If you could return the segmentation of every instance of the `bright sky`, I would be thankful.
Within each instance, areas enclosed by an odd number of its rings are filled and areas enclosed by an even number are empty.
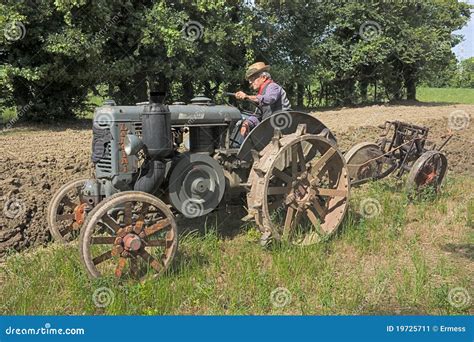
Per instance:
[[[461,30],[454,33],[458,34],[462,34],[464,37],[464,41],[457,45],[453,50],[459,60],[468,59],[466,58],[474,57],[474,11],[471,9],[471,18],[468,24]],[[474,5],[474,0],[465,0],[464,2]]]

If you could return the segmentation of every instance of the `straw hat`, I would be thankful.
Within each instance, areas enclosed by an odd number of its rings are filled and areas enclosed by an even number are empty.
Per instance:
[[[265,64],[264,62],[257,62],[249,66],[246,72],[245,77],[247,79],[251,78],[254,75],[264,71],[268,71],[270,68],[270,66]]]

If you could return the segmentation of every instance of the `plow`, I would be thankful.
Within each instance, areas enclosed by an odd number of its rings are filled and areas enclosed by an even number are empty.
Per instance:
[[[415,191],[428,186],[438,191],[446,172],[447,161],[441,150],[449,138],[437,149],[427,149],[427,128],[394,121],[384,124],[382,136],[376,142],[358,144],[344,154],[339,148],[334,134],[315,116],[296,111],[277,112],[260,123],[243,139],[238,139],[243,117],[254,114],[230,105],[216,105],[211,99],[201,96],[194,98],[190,104],[176,103],[164,105],[162,94],[152,93],[149,102],[120,107],[111,101],[96,109],[93,121],[92,159],[95,173],[92,177],[73,180],[60,188],[51,199],[48,209],[48,223],[53,238],[58,242],[78,241],[81,258],[87,272],[93,278],[104,276],[141,278],[150,273],[161,274],[171,265],[178,248],[178,225],[187,224],[187,220],[207,215],[229,201],[237,201],[247,208],[247,214],[242,220],[254,222],[263,235],[274,241],[285,241],[297,245],[309,245],[328,239],[338,230],[349,207],[350,188],[394,174],[399,178],[408,172],[407,187]]]
[[[447,170],[447,159],[441,151],[451,138],[452,134],[445,135],[445,140],[438,148],[434,145],[427,149],[429,128],[397,121],[388,121],[379,127],[382,131],[379,138],[375,143],[363,142],[352,147],[345,155],[348,166],[352,185],[359,185],[367,182],[384,178],[392,174],[399,179],[407,172],[406,190],[413,195],[425,189],[431,189],[437,193]]]

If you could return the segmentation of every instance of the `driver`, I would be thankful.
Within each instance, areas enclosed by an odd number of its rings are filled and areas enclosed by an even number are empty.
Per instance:
[[[279,111],[286,111],[292,109],[285,90],[279,85],[273,81],[269,72],[270,66],[262,62],[257,62],[249,66],[245,76],[253,90],[257,91],[257,95],[248,95],[242,91],[238,91],[235,95],[236,98],[240,100],[247,99],[256,103],[261,109],[262,113],[262,117],[251,116],[242,123],[241,134],[245,136],[262,120]]]

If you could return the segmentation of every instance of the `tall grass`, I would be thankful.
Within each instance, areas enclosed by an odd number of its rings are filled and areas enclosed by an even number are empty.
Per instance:
[[[450,290],[460,287],[473,294],[471,258],[454,250],[448,253],[445,246],[473,244],[472,228],[468,228],[466,198],[474,189],[474,180],[468,176],[448,180],[444,192],[435,197],[424,196],[413,201],[401,190],[400,183],[392,180],[378,181],[353,190],[349,212],[338,234],[326,242],[302,248],[284,244],[276,245],[270,249],[263,249],[257,244],[258,233],[254,227],[245,228],[235,237],[229,238],[222,229],[208,228],[205,233],[194,232],[181,234],[179,252],[170,270],[159,279],[149,278],[142,282],[116,280],[112,278],[89,280],[79,260],[76,244],[63,245],[53,244],[24,253],[10,256],[3,266],[3,283],[0,287],[0,313],[5,314],[128,314],[151,315],[174,314],[393,314],[465,314],[473,312],[471,303],[459,307],[449,302]],[[368,197],[377,205],[377,213],[368,215],[360,206]],[[106,300],[98,304],[94,292],[108,290]]]
[[[417,100],[424,102],[444,102],[449,103],[470,104],[474,104],[474,89],[470,88],[439,88],[417,87]]]

